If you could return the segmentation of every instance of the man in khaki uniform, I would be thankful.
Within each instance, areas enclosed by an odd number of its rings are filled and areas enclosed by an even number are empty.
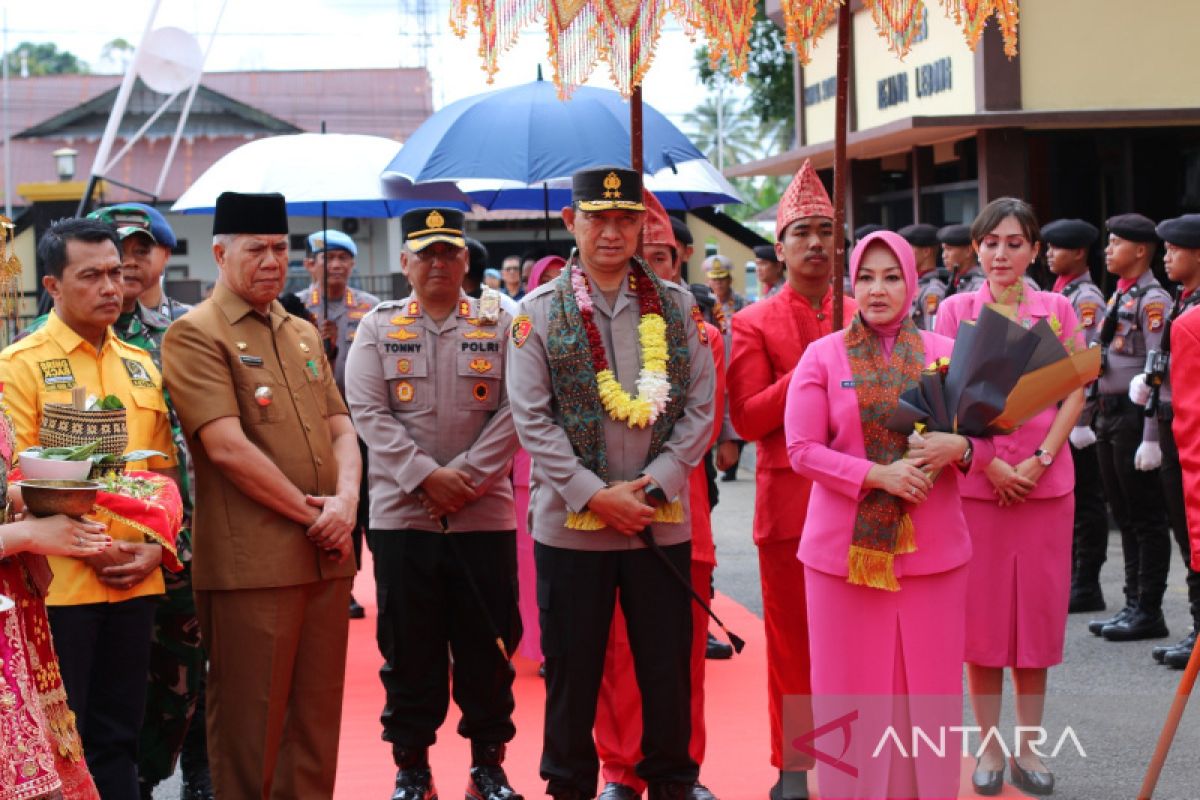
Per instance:
[[[501,309],[499,292],[487,288],[479,300],[467,297],[460,288],[469,263],[461,211],[426,207],[402,216],[402,267],[414,290],[406,299],[382,303],[362,320],[349,355],[346,392],[356,424],[370,454],[370,535],[378,597],[378,643],[385,662],[381,676],[388,699],[381,720],[398,769],[393,800],[426,800],[436,795],[427,756],[448,709],[452,668],[455,699],[463,713],[458,733],[471,740],[472,760],[466,795],[479,800],[519,800],[501,767],[507,743],[514,737],[513,669],[495,642],[498,635],[513,653],[522,634],[516,594],[515,520],[510,469],[517,442],[503,379],[504,354],[511,317]]]
[[[642,758],[635,771],[648,785],[650,800],[681,800],[692,795],[699,767],[689,755],[691,610],[689,595],[639,536],[646,528],[679,573],[689,574],[691,541],[687,480],[711,442],[715,392],[714,361],[701,337],[699,312],[688,289],[660,281],[635,254],[644,216],[640,174],[619,167],[580,171],[573,178],[573,205],[562,212],[579,250],[561,276],[527,295],[513,323],[507,377],[517,431],[533,462],[531,509],[548,697],[540,775],[548,781],[547,793],[559,800],[594,798],[599,767],[592,731],[613,609],[619,593],[643,704]],[[657,376],[654,387],[637,386],[643,369]]]
[[[348,624],[346,611],[354,568],[350,539],[361,472],[356,437],[314,327],[285,312],[275,299],[283,287],[287,266],[287,219],[283,196],[224,193],[217,199],[213,252],[221,274],[212,297],[172,324],[163,341],[164,376],[192,448],[197,479],[194,536],[193,579],[203,642],[210,658],[207,701],[210,763],[218,798],[329,798],[334,786]]]

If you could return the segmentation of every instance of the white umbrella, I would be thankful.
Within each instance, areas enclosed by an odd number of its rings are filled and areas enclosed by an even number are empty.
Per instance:
[[[171,210],[189,214],[213,213],[218,195],[226,191],[251,193],[278,192],[285,196],[289,213],[298,216],[369,217],[394,217],[410,208],[437,202],[448,202],[465,209],[460,196],[447,194],[444,186],[421,187],[420,197],[386,196],[380,182],[380,174],[400,150],[400,143],[390,139],[368,135],[303,133],[265,138],[247,143],[226,154],[201,175],[173,206]]]

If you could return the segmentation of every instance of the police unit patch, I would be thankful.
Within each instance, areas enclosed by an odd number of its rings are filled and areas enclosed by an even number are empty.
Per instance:
[[[1085,302],[1080,304],[1080,322],[1082,327],[1086,328],[1090,328],[1095,325],[1099,308],[1099,304],[1092,302]]]
[[[73,389],[76,384],[70,362],[66,359],[50,359],[38,363],[42,376],[44,385],[47,390],[60,390]]]
[[[1144,308],[1148,329],[1152,331],[1156,331],[1163,327],[1164,321],[1165,304],[1161,302],[1152,302],[1146,304]]]
[[[400,381],[397,385],[395,391],[397,400],[402,403],[407,403],[412,401],[414,396],[414,389],[411,383],[407,381]]]
[[[529,316],[522,314],[513,319],[511,330],[511,337],[514,344],[518,348],[522,347],[532,331],[532,321]]]
[[[396,369],[399,374],[410,374],[412,367],[412,363],[410,359],[406,358],[397,359],[396,365]]]
[[[692,316],[697,328],[698,335],[702,344],[708,344],[708,332],[704,322],[700,308],[696,305],[692,305],[691,310]]]
[[[490,388],[487,382],[481,381],[474,385],[472,392],[475,399],[480,402],[486,402],[490,395]]]
[[[403,329],[400,329],[388,333],[387,336],[389,338],[403,341],[417,338],[420,334]]]
[[[483,374],[491,371],[493,366],[490,360],[483,358],[474,358],[469,364],[470,369],[480,374]]]

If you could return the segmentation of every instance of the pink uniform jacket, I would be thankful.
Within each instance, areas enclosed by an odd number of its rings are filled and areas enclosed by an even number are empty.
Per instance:
[[[1017,318],[1024,323],[1036,324],[1040,319],[1056,318],[1061,326],[1060,341],[1073,341],[1075,348],[1082,348],[1084,344],[1073,307],[1069,299],[1060,294],[1026,291],[1025,298],[1017,312]],[[995,456],[1014,466],[1033,455],[1041,445],[1057,413],[1057,406],[1052,406],[1027,422],[1013,434],[994,437]],[[978,292],[955,295],[943,302],[938,312],[935,331],[952,339],[957,333],[960,321],[975,321],[985,304],[994,302],[987,283]],[[1074,487],[1074,469],[1069,447],[1063,446],[1056,455],[1054,462],[1043,474],[1028,499],[1058,498],[1072,492]],[[961,496],[984,500],[995,500],[994,486],[982,470],[961,478]]]
[[[827,292],[819,311],[788,284],[777,295],[750,305],[735,315],[732,322],[732,353],[727,376],[731,421],[743,440],[756,442],[756,477],[757,497],[753,537],[756,544],[799,538],[810,491],[810,481],[794,473],[789,465],[784,438],[784,408],[789,380],[806,346],[832,331],[832,291]],[[845,297],[842,318],[848,323],[856,311],[853,298]]]
[[[1174,411],[1173,431],[1178,448],[1183,474],[1189,534],[1192,554],[1191,565],[1194,570],[1200,570],[1200,381],[1192,377],[1200,368],[1200,312],[1193,311],[1180,316],[1172,325],[1171,341],[1172,359],[1171,367]]]
[[[785,420],[787,451],[793,470],[814,481],[797,557],[807,566],[831,575],[848,576],[848,555],[859,502],[866,494],[863,484],[873,463],[867,460],[856,391],[842,332],[824,337],[808,347],[794,373],[788,388]],[[924,503],[910,507],[917,547],[916,552],[895,556],[896,577],[942,573],[967,563],[971,555],[971,543],[962,510],[956,481],[957,469],[951,466],[942,471]],[[932,332],[920,331],[926,364],[951,353],[953,341]],[[971,439],[974,449],[970,473],[981,473],[993,457],[993,447],[988,440]]]

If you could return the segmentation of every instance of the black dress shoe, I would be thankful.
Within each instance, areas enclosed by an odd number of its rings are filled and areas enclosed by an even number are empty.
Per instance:
[[[805,800],[809,797],[806,771],[781,771],[779,779],[769,792],[769,800]]]
[[[1098,586],[1084,588],[1080,587],[1072,588],[1070,595],[1068,612],[1072,614],[1076,613],[1095,612],[1106,610],[1106,604],[1102,592]]]
[[[640,800],[640,793],[635,791],[632,787],[618,782],[607,782],[598,797],[598,800]]]
[[[1164,654],[1163,663],[1166,665],[1176,669],[1182,669],[1186,667],[1196,643],[1196,633],[1194,630],[1190,635],[1170,649]]]
[[[359,604],[352,595],[349,602],[349,619],[361,619],[365,617],[365,608]]]
[[[707,635],[705,658],[711,660],[724,660],[732,658],[733,654],[733,647],[715,638],[710,631]]]
[[[1054,774],[1048,771],[1043,772],[1027,771],[1018,764],[1015,758],[1010,758],[1010,771],[1011,781],[1014,787],[1034,795],[1044,796],[1052,794],[1055,786]]]
[[[495,765],[477,765],[470,768],[469,777],[465,795],[466,800],[524,800],[523,796],[518,793],[512,788],[502,767]]]
[[[983,769],[978,761],[971,777],[972,785],[976,794],[984,796],[991,796],[999,794],[1003,787],[1003,764],[999,770]]]
[[[395,787],[391,800],[437,800],[437,794],[432,777],[431,770],[427,767],[411,767],[399,769],[396,776]]]
[[[664,781],[649,783],[647,789],[647,800],[689,800],[691,790],[695,782],[684,782]]]
[[[1106,626],[1102,630],[1103,637],[1110,641],[1133,641],[1156,638],[1163,638],[1169,635],[1169,631],[1167,627],[1161,610],[1149,611],[1138,609],[1123,621]]]
[[[1088,622],[1088,629],[1093,635],[1102,636],[1102,632],[1104,627],[1125,621],[1135,610],[1134,606],[1130,605],[1126,605],[1111,617]]]
[[[689,800],[717,800],[714,794],[707,787],[697,781],[693,784],[689,793]]]

